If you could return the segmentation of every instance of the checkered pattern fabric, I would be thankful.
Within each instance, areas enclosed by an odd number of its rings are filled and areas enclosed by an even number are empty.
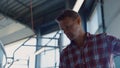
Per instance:
[[[114,61],[114,56],[116,56],[120,55],[120,39],[118,39],[112,36],[108,35],[107,35],[104,33],[96,35],[93,35],[89,33],[87,33],[87,36],[85,41],[83,47],[78,47],[78,46],[73,43],[75,42],[71,42],[71,44],[69,45],[64,49],[63,50],[61,53],[60,58],[60,67],[58,68],[115,68]]]

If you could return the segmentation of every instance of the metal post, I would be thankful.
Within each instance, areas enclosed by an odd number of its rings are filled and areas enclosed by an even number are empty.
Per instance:
[[[2,50],[0,46],[0,68],[2,68],[2,67],[3,61],[2,63],[3,59],[3,55],[4,55]]]
[[[82,24],[84,28],[85,32],[87,32],[87,20],[85,14],[82,19],[83,19],[83,24]]]
[[[35,56],[35,68],[40,68],[41,64],[41,55],[39,54]],[[41,42],[42,42],[40,37],[41,35],[40,34],[40,30],[39,33],[37,35],[36,40],[37,38],[36,47],[36,51],[40,49],[39,47],[41,46]]]
[[[59,50],[59,52],[61,52],[63,47],[63,31],[61,31],[58,42]]]
[[[101,8],[102,20],[103,31],[105,34],[106,30],[104,17],[104,10],[103,6],[104,8],[103,4],[103,0],[100,0],[101,6]]]

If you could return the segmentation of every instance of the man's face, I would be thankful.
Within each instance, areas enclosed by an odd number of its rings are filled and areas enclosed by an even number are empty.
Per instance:
[[[74,20],[68,17],[64,19],[59,22],[59,25],[60,27],[64,32],[70,40],[73,40],[77,38],[79,34],[80,26],[80,21],[79,23],[76,18],[76,20]]]

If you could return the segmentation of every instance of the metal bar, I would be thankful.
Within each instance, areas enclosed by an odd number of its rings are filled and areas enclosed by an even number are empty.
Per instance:
[[[40,37],[38,38],[47,39],[53,39],[58,40],[60,38],[48,37]],[[36,37],[35,36],[35,38],[36,38]]]
[[[103,31],[105,34],[106,30],[104,18],[104,11],[103,4],[103,0],[100,0],[101,6],[101,8],[102,20]]]
[[[18,0],[14,0],[17,2],[24,6],[24,7],[29,8],[31,8],[22,2]]]
[[[41,68],[40,65],[41,67],[40,63],[41,65],[41,54],[37,55],[35,57],[35,68]],[[41,37],[40,30],[37,35],[36,40],[37,41],[36,44],[36,50],[37,52],[40,48],[41,44],[42,41],[40,37],[39,39],[40,35]]]
[[[84,15],[83,17],[82,15],[83,23],[84,24],[82,24],[84,28],[85,32],[87,32],[87,22],[86,15]]]
[[[57,46],[48,45],[46,46],[40,45],[37,47],[41,48],[45,47],[46,48],[60,48]],[[27,46],[36,47],[36,45],[24,45],[22,46]]]
[[[59,52],[61,53],[63,46],[63,31],[61,31],[58,42]]]
[[[14,0],[17,2],[22,5],[22,6],[19,6],[15,9],[13,9],[17,11],[15,12],[20,12],[24,10],[24,11],[29,10],[30,10],[30,6],[27,6],[27,4],[25,4],[22,2],[18,0]],[[24,6],[25,7],[21,7],[23,6]]]

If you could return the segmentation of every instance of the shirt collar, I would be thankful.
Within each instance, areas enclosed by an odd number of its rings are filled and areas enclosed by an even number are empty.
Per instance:
[[[85,41],[86,42],[92,35],[88,32],[84,33],[86,34]],[[76,45],[73,43],[75,42],[71,40],[70,46],[71,45]]]

